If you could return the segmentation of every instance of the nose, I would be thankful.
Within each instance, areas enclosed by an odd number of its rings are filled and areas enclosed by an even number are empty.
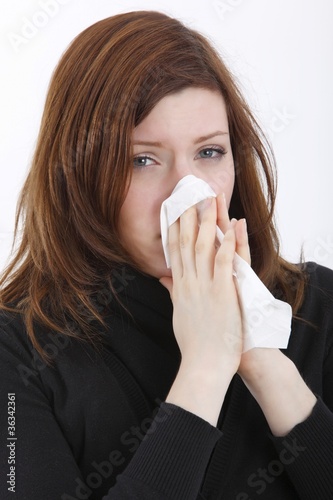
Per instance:
[[[170,194],[177,184],[181,179],[188,175],[196,175],[194,171],[194,167],[190,163],[190,162],[183,159],[184,160],[175,161],[171,169],[170,170],[170,175],[168,181],[168,188],[171,188],[170,193]]]

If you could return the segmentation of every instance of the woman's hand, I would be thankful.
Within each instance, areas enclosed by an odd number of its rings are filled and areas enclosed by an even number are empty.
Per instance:
[[[217,213],[217,205],[215,197],[204,201],[204,208],[200,227],[198,227],[197,212],[196,207],[191,207],[169,229],[169,248],[172,271],[172,283],[164,278],[159,281],[169,289],[174,307],[173,325],[175,335],[181,351],[183,361],[198,366],[203,366],[208,370],[212,367],[228,367],[232,375],[238,370],[242,348],[242,326],[240,309],[233,274],[233,261],[236,248],[235,221],[228,223],[229,228],[226,232],[222,245],[216,250],[215,246]],[[222,197],[219,203],[225,203]]]
[[[304,421],[311,413],[316,402],[316,397],[305,383],[294,363],[278,349],[268,348],[254,348],[243,354],[239,370],[239,373],[249,390],[260,406],[264,414],[272,432],[276,436],[285,436],[298,424]]]
[[[174,307],[173,323],[175,336],[182,355],[180,370],[168,396],[167,400],[199,415],[214,424],[217,420],[227,389],[233,376],[238,370],[243,346],[241,313],[233,275],[233,260],[237,247],[244,255],[248,250],[245,223],[229,220],[224,197],[220,196],[206,201],[199,228],[196,207],[189,208],[169,230],[169,248],[172,271],[172,278],[163,277],[160,281],[170,292]],[[215,244],[217,222],[226,235],[221,245],[217,250]]]

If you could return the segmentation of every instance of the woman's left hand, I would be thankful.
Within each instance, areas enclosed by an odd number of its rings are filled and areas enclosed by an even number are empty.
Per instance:
[[[306,385],[294,363],[278,349],[270,348],[253,348],[242,354],[238,372],[247,387],[259,404],[274,435],[283,436],[289,433],[293,427],[307,418],[310,414],[316,402],[316,397]],[[236,242],[236,252],[251,266],[251,259],[245,220],[239,220],[235,226]],[[217,214],[217,224],[224,233],[229,223],[229,215],[225,204],[217,204],[221,207]]]

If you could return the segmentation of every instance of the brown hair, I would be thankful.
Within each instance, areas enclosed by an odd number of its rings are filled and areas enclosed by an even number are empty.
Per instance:
[[[35,322],[73,336],[80,335],[69,327],[71,320],[77,323],[85,339],[94,337],[84,310],[101,322],[103,320],[92,299],[99,286],[107,281],[111,288],[110,273],[118,263],[135,264],[119,241],[117,223],[131,177],[132,161],[131,137],[133,130],[164,96],[191,86],[221,91],[226,103],[236,172],[236,179],[230,210],[231,216],[247,219],[253,268],[268,288],[288,301],[296,312],[302,303],[305,280],[304,274],[298,266],[288,263],[279,256],[278,238],[273,223],[275,195],[274,157],[263,137],[260,128],[239,91],[234,79],[214,49],[202,35],[186,27],[177,20],[155,11],[139,11],[114,16],[97,22],[77,36],[63,55],[53,75],[47,97],[38,140],[30,172],[24,185],[18,205],[15,235],[21,217],[24,225],[22,239],[17,252],[1,278],[0,307],[7,310],[12,306],[23,313],[29,335],[35,348],[46,358],[33,332]]]

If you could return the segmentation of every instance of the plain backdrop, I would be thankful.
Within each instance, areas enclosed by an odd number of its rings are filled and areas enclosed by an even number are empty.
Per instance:
[[[2,0],[0,10],[1,35],[0,46],[1,53],[0,134],[1,139],[0,162],[0,269],[4,267],[10,251],[16,204],[19,192],[28,170],[35,144],[50,76],[62,53],[73,38],[84,29],[98,20],[121,12],[137,10],[158,10],[178,18],[189,26],[198,30],[210,39],[233,72],[262,127],[272,143],[278,166],[278,192],[276,216],[284,256],[294,262],[298,261],[302,245],[306,260],[313,260],[333,269],[332,178],[332,157],[333,75],[332,66],[333,32],[332,28],[333,0],[281,0],[277,1],[257,0],[137,0]]]

